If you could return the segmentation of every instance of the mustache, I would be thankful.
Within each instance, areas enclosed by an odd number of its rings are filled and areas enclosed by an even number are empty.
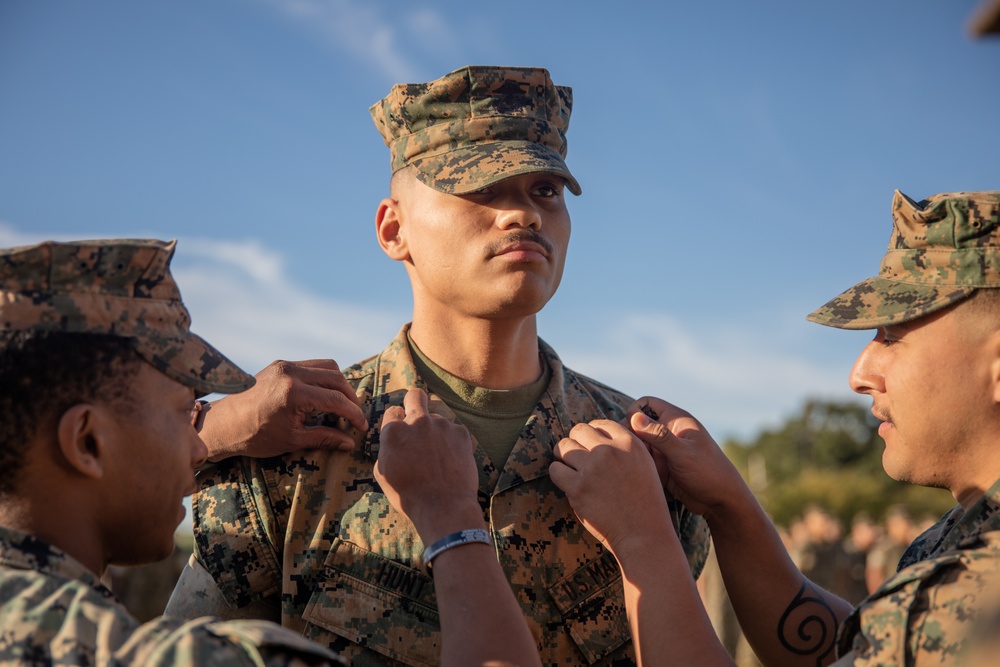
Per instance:
[[[888,410],[884,408],[879,408],[877,409],[873,408],[872,413],[878,420],[889,423],[893,423],[892,417]]]
[[[542,247],[548,255],[552,255],[553,249],[552,244],[537,232],[533,230],[518,230],[509,233],[502,237],[488,244],[487,251],[490,256],[498,254],[505,248],[511,245],[524,242],[533,243]]]

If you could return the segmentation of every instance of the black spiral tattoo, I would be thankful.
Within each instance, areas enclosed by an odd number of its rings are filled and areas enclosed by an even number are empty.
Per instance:
[[[802,656],[817,655],[816,664],[819,667],[834,648],[834,641],[838,624],[834,611],[824,599],[816,593],[816,589],[806,581],[779,620],[778,631],[778,638],[784,648],[790,652]]]

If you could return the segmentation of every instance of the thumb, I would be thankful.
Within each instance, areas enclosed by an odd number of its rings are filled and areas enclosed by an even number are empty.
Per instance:
[[[676,441],[676,437],[663,423],[651,419],[642,412],[638,411],[631,415],[630,422],[631,427],[636,436],[652,449],[663,452]]]

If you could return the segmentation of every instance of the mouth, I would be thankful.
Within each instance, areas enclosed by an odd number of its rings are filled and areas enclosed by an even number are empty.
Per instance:
[[[536,232],[527,230],[510,234],[490,245],[487,250],[490,257],[498,257],[502,256],[517,261],[527,261],[541,259],[548,259],[551,255],[552,249],[551,245],[546,239]]]
[[[871,412],[875,418],[881,422],[878,428],[878,434],[885,439],[885,434],[895,428],[891,415],[884,409],[873,406]]]

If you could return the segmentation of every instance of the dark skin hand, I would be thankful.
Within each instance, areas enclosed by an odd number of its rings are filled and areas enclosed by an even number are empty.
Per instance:
[[[344,377],[335,361],[327,359],[294,362],[275,361],[256,374],[256,385],[246,391],[214,401],[204,407],[197,423],[200,435],[208,448],[210,461],[217,461],[231,456],[270,457],[301,450],[314,448],[352,450],[356,445],[356,438],[368,428],[361,401]]]

